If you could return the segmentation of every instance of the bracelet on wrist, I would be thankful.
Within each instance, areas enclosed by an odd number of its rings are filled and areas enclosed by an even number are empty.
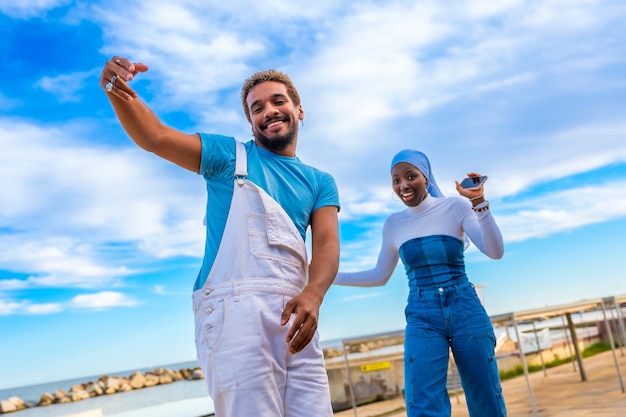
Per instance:
[[[485,201],[476,206],[477,207],[472,207],[473,210],[478,213],[481,212],[488,210],[489,210],[489,202],[485,200]]]
[[[484,198],[484,194],[483,194],[476,196],[468,199],[471,201],[474,201],[481,198]]]

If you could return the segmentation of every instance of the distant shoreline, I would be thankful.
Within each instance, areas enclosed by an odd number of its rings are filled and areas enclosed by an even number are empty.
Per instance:
[[[153,368],[144,372],[138,371],[124,371],[124,376],[116,375],[104,375],[93,378],[80,378],[15,388],[6,390],[0,390],[0,414],[4,414],[37,408],[43,408],[53,405],[76,403],[98,397],[140,390],[161,385],[167,385],[181,381],[203,380],[204,376],[197,363],[196,361],[178,363],[184,367],[176,370],[164,367]]]

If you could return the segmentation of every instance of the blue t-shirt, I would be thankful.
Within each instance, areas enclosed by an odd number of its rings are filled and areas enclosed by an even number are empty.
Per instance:
[[[304,239],[313,211],[325,206],[335,206],[339,208],[339,199],[336,184],[331,175],[303,163],[296,157],[288,157],[276,154],[258,146],[252,140],[246,143],[248,179],[268,193],[287,213]],[[201,133],[202,154],[199,174],[206,180],[207,191],[206,224],[206,238],[204,259],[194,289],[200,289],[204,284],[217,254],[225,227],[233,193],[236,150],[234,138],[226,136]]]

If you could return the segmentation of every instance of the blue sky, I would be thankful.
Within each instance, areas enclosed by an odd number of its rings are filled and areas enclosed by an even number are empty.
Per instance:
[[[388,165],[394,153],[405,148],[421,149],[430,157],[438,184],[446,195],[455,195],[454,182],[472,170],[489,175],[485,191],[505,240],[505,257],[491,261],[471,247],[466,254],[468,276],[482,286],[487,313],[497,314],[625,293],[626,177],[626,5],[621,0],[379,1],[318,1],[304,7],[293,1],[138,0],[134,1],[3,0],[0,11],[0,388],[169,364],[195,359],[191,291],[203,251],[203,179],[138,149],[122,131],[97,80],[105,60],[120,54],[151,67],[133,82],[141,97],[169,124],[184,131],[222,133],[246,140],[252,137],[238,98],[242,81],[257,69],[278,68],[293,77],[303,101],[306,119],[300,133],[298,157],[334,175],[341,195],[341,270],[373,267],[378,251],[385,216],[404,207],[392,198]],[[322,308],[319,330],[323,341],[403,329],[406,282],[400,266],[387,286],[374,288],[331,287]]]

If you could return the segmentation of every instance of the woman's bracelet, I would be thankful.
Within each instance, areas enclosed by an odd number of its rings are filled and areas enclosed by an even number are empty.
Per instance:
[[[468,199],[471,201],[474,201],[481,198],[484,198],[484,194],[483,194],[476,196]]]
[[[475,207],[472,207],[473,210],[478,213],[481,212],[488,210],[489,210],[489,203],[486,199],[485,201],[481,203]]]

